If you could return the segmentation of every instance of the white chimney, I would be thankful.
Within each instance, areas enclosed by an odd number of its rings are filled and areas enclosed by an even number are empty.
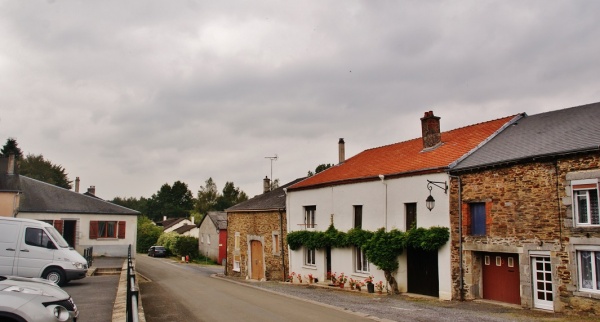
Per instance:
[[[167,215],[163,216],[163,221],[166,221],[167,220],[167,216],[165,216]]]
[[[7,174],[9,175],[13,175],[15,172],[15,155],[12,153],[10,153],[8,159],[8,163]]]

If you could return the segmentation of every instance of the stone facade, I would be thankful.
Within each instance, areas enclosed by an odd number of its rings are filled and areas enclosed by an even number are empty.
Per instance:
[[[262,247],[262,269],[264,270],[260,276],[263,276],[265,280],[279,280],[284,281],[288,270],[287,264],[288,252],[287,242],[285,242],[287,234],[285,228],[287,225],[285,212],[271,211],[264,211],[260,212],[228,212],[227,265],[227,275],[252,278],[252,274],[250,264],[251,258],[251,245],[252,241],[258,241]],[[283,240],[283,248],[280,246]]]
[[[459,181],[455,176],[450,187],[453,299],[460,299],[461,259],[459,239],[462,230],[462,256],[463,298],[469,300],[483,297],[482,267],[484,255],[496,253],[514,254],[518,260],[521,307],[535,308],[534,289],[531,263],[533,257],[542,256],[548,258],[551,266],[553,290],[550,303],[554,311],[579,313],[584,312],[600,315],[600,293],[579,291],[577,250],[584,246],[600,249],[600,227],[576,227],[573,217],[571,181],[576,180],[598,180],[600,176],[600,156],[597,152],[591,154],[556,158],[501,167],[492,167],[480,170],[452,174],[460,177],[462,200],[459,201]],[[471,220],[470,207],[471,203],[485,203],[485,235],[475,236],[471,235]],[[459,219],[459,209],[462,215]]]

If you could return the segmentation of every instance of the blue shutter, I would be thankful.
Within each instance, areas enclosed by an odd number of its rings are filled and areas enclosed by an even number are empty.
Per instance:
[[[485,203],[475,203],[471,205],[471,235],[486,235],[486,220]]]

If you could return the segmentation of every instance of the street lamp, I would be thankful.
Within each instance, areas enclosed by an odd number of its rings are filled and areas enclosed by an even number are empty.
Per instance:
[[[427,180],[427,187],[429,191],[429,195],[426,199],[426,206],[429,211],[430,211],[434,208],[435,204],[435,200],[431,194],[432,188],[434,186],[444,190],[445,194],[446,192],[447,194],[448,186],[446,181],[442,182],[439,182]]]

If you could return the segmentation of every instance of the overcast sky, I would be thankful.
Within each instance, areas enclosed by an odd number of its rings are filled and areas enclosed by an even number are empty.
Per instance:
[[[271,173],[269,156],[279,155],[273,163],[273,177],[285,183],[303,176],[321,163],[338,163],[337,139],[345,138],[347,158],[366,149],[420,137],[420,117],[428,110],[441,117],[442,132],[522,112],[533,114],[600,101],[600,1],[280,1],[0,1],[0,144],[13,137],[25,154],[39,154],[65,168],[71,181],[80,176],[82,193],[93,184],[100,198],[152,196],[164,183],[185,182],[194,195],[210,176],[221,191],[226,181],[232,181],[251,197],[262,192],[262,179]]]

